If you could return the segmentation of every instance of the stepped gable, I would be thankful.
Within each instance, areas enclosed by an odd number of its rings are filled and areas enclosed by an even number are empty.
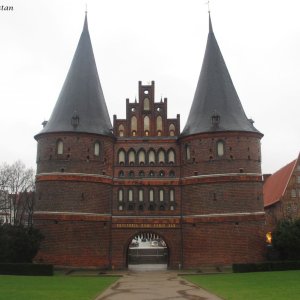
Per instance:
[[[99,134],[108,136],[112,136],[112,127],[98,74],[89,33],[88,29],[87,16],[85,16],[84,27],[72,62],[63,86],[51,116],[45,127],[39,134],[59,132],[75,132]]]
[[[219,47],[213,31],[210,15],[209,16],[209,31],[205,54],[199,79],[191,108],[187,122],[181,136],[185,136],[200,133],[220,131],[242,131],[260,133],[253,125],[253,121],[248,119],[244,111],[241,103],[232,81]]]

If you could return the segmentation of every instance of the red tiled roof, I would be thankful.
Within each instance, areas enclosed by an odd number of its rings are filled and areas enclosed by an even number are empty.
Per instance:
[[[285,166],[276,172],[268,178],[264,184],[263,188],[264,200],[264,206],[266,207],[280,201],[280,199],[284,193],[286,189],[288,183],[292,174],[297,161],[297,159],[296,159]]]

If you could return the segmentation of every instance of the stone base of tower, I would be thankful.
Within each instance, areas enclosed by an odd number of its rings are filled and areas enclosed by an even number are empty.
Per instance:
[[[37,262],[49,263],[58,266],[87,267],[96,267],[102,269],[107,269],[110,267],[109,256],[110,230],[110,224],[106,222],[71,221],[38,220],[39,221],[35,221],[35,226],[40,229],[45,238],[41,245],[40,250],[35,258],[36,263]]]
[[[183,267],[186,269],[195,269],[203,265],[230,265],[234,263],[249,263],[260,262],[265,260],[264,219],[250,220],[239,218],[237,220],[213,222],[198,221],[194,220],[183,225]]]
[[[36,219],[35,225],[41,230],[45,237],[40,250],[35,260],[38,262],[49,263],[59,266],[86,267],[93,267],[101,269],[108,269],[119,270],[128,268],[128,249],[133,238],[139,234],[155,234],[166,242],[168,254],[167,265],[169,269],[197,269],[204,265],[230,265],[234,263],[250,263],[263,261],[265,252],[264,229],[264,215],[247,215],[249,216],[212,217],[183,217],[182,223],[177,222],[173,224],[159,223],[155,220],[150,221],[146,219],[142,220],[140,224],[125,221],[121,223],[93,221],[65,220],[56,221]]]

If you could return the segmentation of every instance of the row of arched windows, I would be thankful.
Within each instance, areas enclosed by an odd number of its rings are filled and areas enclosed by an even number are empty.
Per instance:
[[[138,125],[137,118],[136,116],[132,116],[130,121],[131,131],[130,131],[132,136],[136,136],[138,129]],[[147,136],[149,135],[151,127],[151,124],[149,116],[144,116],[143,123],[143,127],[144,135]],[[156,117],[156,132],[157,136],[161,136],[163,131],[163,122],[162,115],[161,117],[160,115]],[[120,124],[118,128],[118,136],[123,137],[125,133],[125,129],[123,124]],[[168,129],[169,131],[169,136],[175,136],[175,126],[174,124],[170,124]]]
[[[125,190],[121,188],[118,191],[117,198],[118,206],[118,210],[123,210],[127,207],[128,210],[134,210],[137,206],[139,210],[143,210],[148,207],[149,210],[155,210],[157,207],[160,210],[164,210],[167,208],[174,210],[176,206],[175,201],[175,193],[174,189],[165,190],[163,189],[156,189],[150,188],[149,190],[141,189],[131,189]]]
[[[60,138],[57,142],[56,147],[56,151],[58,155],[60,155],[64,154],[64,144],[62,140]],[[100,144],[99,142],[95,142],[93,145],[93,153],[95,156],[99,156],[100,154]]]
[[[142,149],[137,152],[135,150],[131,149],[126,153],[124,149],[120,149],[118,153],[118,163],[121,165],[137,165],[135,164],[142,165],[148,164],[153,165],[158,163],[161,164],[167,163],[171,164],[175,164],[175,151],[172,149],[170,149],[166,152],[165,150],[161,149],[156,153],[153,149],[150,149],[147,153],[146,151]]]
[[[166,175],[165,171],[163,170],[161,170],[157,173],[156,173],[152,170],[149,171],[149,173],[146,173],[142,170],[137,173],[136,174],[133,170],[129,171],[126,175],[125,172],[122,170],[120,170],[118,176],[121,177],[125,177],[125,176],[129,177],[133,177],[137,176],[140,177],[165,177]],[[174,170],[170,170],[168,174],[166,174],[170,177],[175,177],[175,172]]]

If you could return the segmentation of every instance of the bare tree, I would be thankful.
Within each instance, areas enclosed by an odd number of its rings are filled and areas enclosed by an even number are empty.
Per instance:
[[[34,169],[26,169],[25,165],[21,161],[17,161],[11,165],[6,164],[2,164],[0,168],[0,189],[1,193],[0,202],[0,209],[5,216],[8,217],[10,223],[18,225],[19,224],[26,223],[31,225],[34,201]]]
[[[8,164],[4,163],[0,166],[0,223],[5,222],[10,222],[10,213],[11,207],[9,199],[9,194],[7,189],[9,180],[10,180],[10,167]]]

